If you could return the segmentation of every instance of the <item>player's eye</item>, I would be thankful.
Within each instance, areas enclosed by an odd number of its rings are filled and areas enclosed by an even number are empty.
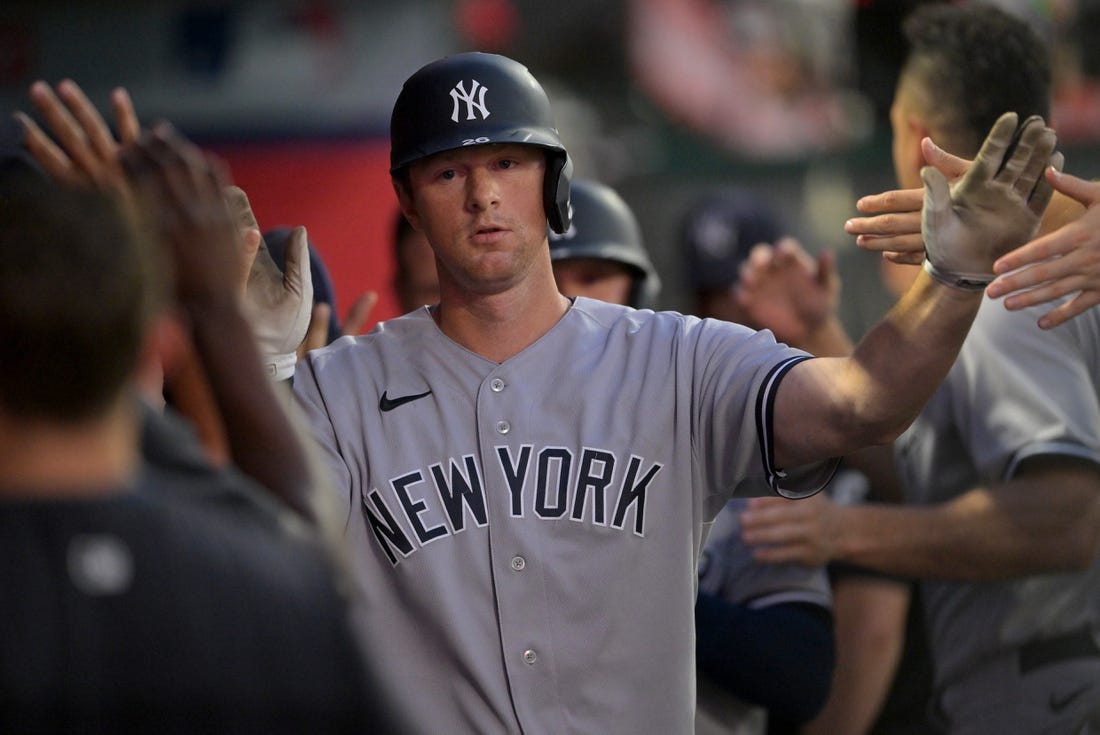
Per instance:
[[[498,164],[499,167],[503,169],[509,169],[514,167],[518,165],[517,161],[510,159],[502,159]]]
[[[439,172],[438,177],[443,180],[449,181],[454,179],[457,175],[457,172],[453,169],[445,169]]]

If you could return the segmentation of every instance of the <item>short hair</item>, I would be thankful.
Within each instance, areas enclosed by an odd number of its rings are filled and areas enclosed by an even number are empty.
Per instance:
[[[8,170],[0,178],[0,341],[5,355],[0,361],[0,410],[19,419],[73,422],[95,417],[115,401],[134,370],[150,317],[162,302],[164,272],[159,266],[158,251],[132,224],[115,201],[101,192],[70,189],[29,173]]]
[[[981,2],[971,2],[963,5],[937,3],[918,7],[903,21],[903,32],[910,48],[901,75],[902,84],[916,82],[920,84],[922,112],[942,137],[937,143],[958,156],[973,157],[996,120],[1005,112],[1015,111],[1021,121],[1031,115],[1040,115],[1049,122],[1052,90],[1052,72],[1049,49],[1041,37],[1022,19],[996,7]]]

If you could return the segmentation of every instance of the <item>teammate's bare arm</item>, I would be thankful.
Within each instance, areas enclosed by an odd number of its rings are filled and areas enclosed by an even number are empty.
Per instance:
[[[925,183],[925,202],[922,212],[922,234],[928,256],[924,270],[894,308],[859,342],[850,358],[820,358],[796,365],[782,382],[776,396],[774,432],[775,460],[779,467],[794,466],[826,457],[844,455],[864,446],[888,442],[903,432],[948,372],[976,314],[985,287],[993,278],[993,261],[1032,237],[1053,191],[1041,178],[1056,145],[1054,132],[1036,120],[1025,121],[1020,144],[1010,147],[1017,125],[1014,113],[1005,113],[993,127],[971,169],[951,187],[942,173],[927,166],[921,173]]]

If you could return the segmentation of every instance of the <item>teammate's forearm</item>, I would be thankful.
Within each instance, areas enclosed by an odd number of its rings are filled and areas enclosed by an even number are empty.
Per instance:
[[[840,508],[836,558],[889,573],[908,577],[966,581],[989,581],[1043,573],[1074,571],[1087,567],[1095,554],[1100,518],[1097,489],[1087,476],[1070,472],[1048,477],[1040,483],[1019,479],[990,489],[976,488],[945,504],[923,507],[870,504]]]
[[[312,477],[305,451],[272,382],[264,372],[251,328],[238,308],[228,305],[208,304],[192,305],[187,310],[192,319],[196,348],[208,373],[211,388],[223,418],[227,437],[235,464],[303,517],[314,518],[308,498],[312,485]]]

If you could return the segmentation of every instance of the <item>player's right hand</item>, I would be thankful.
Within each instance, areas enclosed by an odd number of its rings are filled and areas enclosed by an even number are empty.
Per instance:
[[[261,244],[254,260],[248,279],[245,295],[246,313],[252,325],[270,375],[279,380],[290,378],[298,358],[298,349],[305,338],[312,314],[313,304],[313,288],[305,227],[296,227],[290,234],[285,253],[286,273],[281,272],[265,245]]]

